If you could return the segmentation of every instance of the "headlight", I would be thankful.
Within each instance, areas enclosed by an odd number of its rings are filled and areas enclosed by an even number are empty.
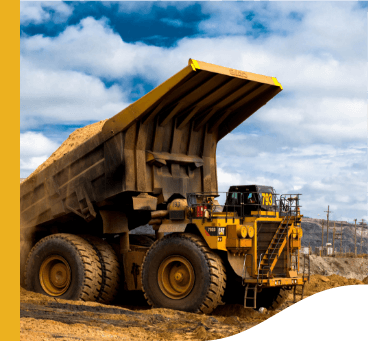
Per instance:
[[[248,237],[249,236],[251,238],[253,238],[254,234],[254,227],[252,226],[247,226]]]
[[[240,226],[239,228],[238,226],[237,233],[238,237],[241,238],[246,238],[247,234],[247,228],[244,226]]]

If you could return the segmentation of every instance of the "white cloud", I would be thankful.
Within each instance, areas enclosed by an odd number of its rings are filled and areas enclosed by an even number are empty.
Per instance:
[[[70,26],[56,37],[52,38],[40,36],[25,37],[21,38],[21,53],[35,64],[40,63],[44,67],[64,69],[75,69],[101,77],[117,80],[122,77],[139,76],[151,82],[160,83],[181,69],[189,57],[213,63],[277,77],[287,92],[296,92],[318,96],[322,91],[324,95],[362,96],[362,86],[365,82],[367,73],[366,59],[344,61],[338,59],[339,55],[324,54],[320,56],[298,50],[298,44],[293,45],[293,37],[273,37],[260,44],[248,37],[242,36],[231,36],[211,38],[185,38],[178,41],[176,46],[171,48],[158,47],[141,43],[125,43],[120,36],[111,29],[106,20],[96,20],[90,17],[82,20],[78,25]],[[273,46],[276,39],[278,46]]]
[[[40,24],[46,22],[52,18],[53,22],[57,23],[65,21],[73,12],[73,8],[64,2],[60,1],[45,2],[35,1],[20,1],[20,21],[21,25],[34,24]]]
[[[176,27],[183,27],[184,25],[183,21],[182,21],[178,19],[162,18],[161,20],[162,22],[167,24],[168,25]]]
[[[299,93],[292,99],[278,99],[273,106],[266,106],[255,115],[252,121],[265,129],[270,133],[285,135],[286,139],[297,144],[319,142],[341,144],[348,142],[356,141],[365,142],[367,138],[366,125],[366,102],[364,98],[354,97],[341,97],[337,96],[333,97],[329,94],[318,96]],[[298,134],[289,134],[286,132],[294,132]]]
[[[41,133],[30,132],[20,133],[20,171],[21,177],[26,177],[41,164],[58,148],[58,144],[45,136]]]
[[[149,80],[158,80],[158,76],[154,66],[154,62],[162,58],[164,49],[153,46],[148,46],[142,43],[125,43],[118,34],[113,31],[107,23],[107,19],[96,20],[93,18],[89,17],[84,19],[77,25],[68,27],[55,38],[45,37],[38,35],[30,37],[25,37],[21,39],[21,54],[26,56],[32,63],[41,65],[45,68],[70,70],[71,69],[76,70],[97,76],[115,80],[125,76],[133,76],[142,75]],[[151,58],[151,62],[147,61]]]
[[[37,157],[50,154],[59,146],[57,144],[45,136],[41,133],[37,133],[29,131],[31,132],[20,133],[20,149],[22,157],[30,157],[34,156]]]
[[[192,6],[191,2],[195,2],[197,0],[173,1],[141,1],[121,0],[123,1],[113,2],[102,1],[101,3],[105,6],[111,8],[117,5],[117,10],[126,14],[130,14],[137,13],[146,15],[151,13],[153,7],[157,7],[165,9],[169,7],[174,7],[179,10],[182,10],[187,7]]]
[[[35,36],[21,36],[21,121],[24,127],[43,122],[60,122],[104,119],[115,114],[127,105],[132,79],[137,78],[156,86],[183,68],[189,57],[215,64],[277,77],[285,90],[232,133],[220,142],[217,156],[219,185],[224,192],[231,184],[266,184],[274,186],[278,192],[294,191],[303,192],[304,210],[308,213],[319,213],[328,204],[335,205],[340,216],[366,215],[366,159],[366,84],[367,74],[366,51],[366,11],[357,9],[357,3],[298,3],[202,2],[201,9],[209,18],[199,24],[200,34],[179,40],[170,48],[150,45],[139,42],[127,43],[112,28],[107,19],[84,18],[80,23],[68,27],[55,37]],[[149,14],[153,3],[134,3],[115,4],[123,12]],[[262,36],[258,39],[245,35],[255,22],[263,24],[272,34]],[[35,9],[34,22],[42,19],[42,12]],[[250,22],[244,19],[253,9],[256,14]],[[168,16],[164,18],[177,26],[181,24]],[[108,88],[101,80],[116,83]],[[159,3],[154,6],[172,6],[168,3]],[[188,7],[187,2],[175,6]],[[116,6],[110,3],[103,3],[107,6]]]
[[[129,103],[124,101],[124,94],[118,85],[113,85],[108,89],[99,78],[75,71],[67,70],[46,70],[27,61],[21,58],[20,88],[21,100],[20,104],[21,108],[21,128],[26,129],[40,122],[50,123],[57,122],[66,122],[97,121],[112,116],[127,106]]]
[[[24,159],[20,159],[20,168],[21,178],[26,178],[32,172],[40,165],[47,160],[49,156],[47,155],[42,155],[44,156],[36,157],[31,157]]]
[[[357,9],[357,2],[345,2],[341,3],[331,2],[312,3],[304,2],[283,2],[279,1],[266,3],[240,2],[229,2],[225,5],[221,2],[203,2],[202,7],[202,12],[210,16],[207,20],[201,22],[198,27],[211,36],[219,35],[236,34],[253,33],[255,22],[265,26],[266,32],[278,33],[279,37],[273,35],[254,44],[267,45],[273,52],[282,51],[288,51],[293,54],[297,51],[302,54],[320,54],[327,53],[338,54],[342,57],[346,57],[350,59],[365,58],[366,52],[361,51],[361,38],[357,32],[361,32],[361,36],[366,34],[366,11]],[[249,20],[245,18],[250,14]]]
[[[367,148],[364,144],[343,148],[325,144],[308,145],[300,147],[281,149],[274,151],[264,151],[261,147],[257,147],[260,153],[249,156],[239,154],[238,150],[231,150],[234,145],[241,145],[244,150],[256,147],[247,145],[251,143],[243,139],[237,144],[234,139],[221,141],[218,147],[217,158],[219,173],[218,171],[219,187],[221,191],[226,191],[231,184],[227,181],[236,178],[236,184],[260,184],[273,186],[279,194],[284,193],[303,193],[301,200],[304,214],[308,216],[324,210],[327,205],[336,205],[335,217],[339,219],[340,215],[360,217],[367,214],[366,178],[367,174],[366,164]]]

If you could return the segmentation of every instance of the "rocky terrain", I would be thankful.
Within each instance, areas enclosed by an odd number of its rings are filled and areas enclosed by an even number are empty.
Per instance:
[[[312,251],[321,246],[322,232],[322,219],[303,218],[302,223],[303,234],[302,241],[302,246],[308,247],[311,246]],[[333,243],[333,228],[335,223],[336,228],[335,232],[340,233],[342,225],[342,253],[349,252],[349,250],[354,253],[354,244],[355,228],[354,224],[342,221],[330,221],[329,227],[328,242]],[[366,224],[363,229],[362,249],[362,253],[368,254],[368,229]],[[357,223],[357,253],[361,254],[361,225]],[[340,237],[335,236],[335,251],[340,253]],[[327,229],[326,220],[324,220],[324,246],[327,241]]]
[[[314,255],[310,255],[311,274],[328,275],[340,275],[347,279],[355,279],[362,280],[368,277],[368,258],[362,258],[360,257],[356,258],[323,257]]]

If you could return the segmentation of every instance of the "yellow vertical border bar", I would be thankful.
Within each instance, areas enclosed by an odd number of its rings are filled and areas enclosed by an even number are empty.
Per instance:
[[[1,295],[0,316],[0,340],[4,341],[20,340],[20,276],[19,272],[20,258],[20,236],[19,232],[20,222],[19,188],[20,168],[20,83],[20,1],[3,1],[1,8],[1,40],[2,44],[1,55],[1,135],[1,194],[0,198],[1,218],[1,227],[0,268],[1,272],[0,291]]]

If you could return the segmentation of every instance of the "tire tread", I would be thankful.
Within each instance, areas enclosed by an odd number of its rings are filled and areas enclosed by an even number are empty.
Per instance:
[[[83,301],[95,301],[99,293],[100,285],[102,274],[99,265],[99,260],[97,254],[87,241],[76,235],[64,233],[58,233],[46,237],[37,242],[30,252],[25,265],[25,282],[27,289],[29,285],[27,282],[27,274],[28,264],[33,256],[33,253],[45,242],[55,239],[61,239],[67,242],[75,249],[83,263],[84,271],[84,279],[79,296],[79,299]],[[88,277],[87,273],[91,273],[92,277]]]
[[[98,255],[102,276],[100,289],[96,301],[101,303],[108,304],[112,302],[115,298],[118,292],[120,284],[120,267],[119,263],[118,258],[113,248],[107,242],[100,238],[93,236],[86,235],[82,235],[83,239],[85,239],[93,248]]]
[[[203,238],[191,233],[174,233],[166,236],[159,240],[155,241],[144,257],[142,269],[142,275],[144,271],[145,260],[149,255],[158,245],[163,239],[169,239],[173,237],[179,237],[190,241],[197,246],[204,256],[210,271],[210,285],[206,296],[203,302],[197,310],[196,313],[200,313],[209,314],[219,305],[223,304],[222,299],[225,291],[226,283],[226,275],[225,266],[221,258],[211,250],[203,239]],[[148,297],[145,291],[143,283],[142,284],[142,288],[145,298],[150,306],[154,306],[153,302]]]

